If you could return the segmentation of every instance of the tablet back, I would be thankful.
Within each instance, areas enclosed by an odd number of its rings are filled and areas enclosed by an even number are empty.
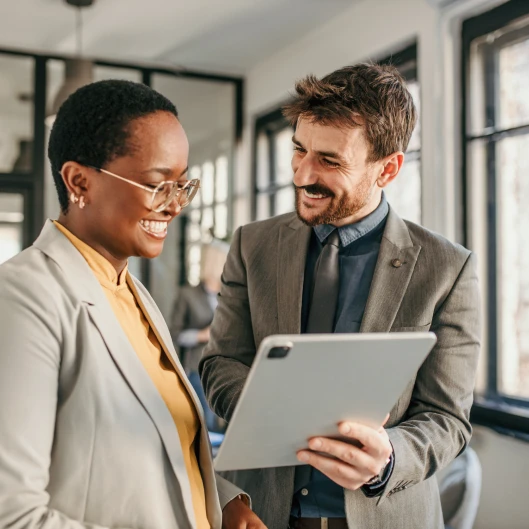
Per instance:
[[[337,426],[340,421],[349,420],[379,427],[419,368],[436,341],[434,333],[389,333],[361,334],[335,334],[275,335],[266,338],[261,344],[215,461],[215,467],[218,471],[273,467],[302,464],[296,458],[296,451],[307,447],[307,440],[314,436],[339,437]]]

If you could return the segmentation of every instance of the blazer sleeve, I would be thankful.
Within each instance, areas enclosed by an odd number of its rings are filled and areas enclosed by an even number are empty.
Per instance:
[[[394,449],[394,470],[378,503],[388,496],[412,486],[430,477],[436,472],[447,465],[464,450],[470,439],[472,430],[469,418],[473,395],[480,346],[481,328],[480,299],[474,254],[470,254],[460,272],[448,296],[434,315],[431,330],[437,335],[437,343],[419,370],[409,406],[403,422],[387,430]]]
[[[237,497],[241,496],[247,505],[251,508],[251,499],[249,495],[244,492],[235,485],[224,478],[218,474],[215,474],[216,482],[219,498],[220,503],[222,510],[224,509],[227,504]]]
[[[1,274],[0,279],[0,334],[1,338],[0,357],[0,529],[104,529],[97,525],[80,523],[49,507],[49,496],[47,492],[58,395],[58,382],[61,354],[61,327],[57,310],[53,306],[53,299],[45,290],[36,295],[35,289],[21,284],[14,278]]]
[[[199,367],[202,382],[208,402],[217,415],[229,422],[256,353],[249,302],[246,267],[241,253],[242,228],[238,228],[234,235],[222,276],[222,283],[217,307],[210,331],[210,340],[204,351]]]

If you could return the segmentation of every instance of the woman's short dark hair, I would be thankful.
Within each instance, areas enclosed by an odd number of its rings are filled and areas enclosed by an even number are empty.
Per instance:
[[[59,109],[50,136],[48,148],[48,155],[59,200],[61,211],[65,213],[68,209],[68,192],[61,175],[61,170],[64,162],[73,161],[81,164],[102,167],[117,157],[126,155],[131,147],[128,142],[130,134],[129,126],[132,121],[158,111],[166,111],[178,116],[177,108],[164,96],[143,84],[122,80],[106,80],[89,84],[79,89],[70,96]]]

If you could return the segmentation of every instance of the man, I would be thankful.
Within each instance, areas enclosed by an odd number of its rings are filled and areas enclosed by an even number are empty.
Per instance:
[[[308,466],[230,472],[229,478],[251,494],[256,512],[270,529],[356,528],[367,529],[441,529],[443,525],[438,488],[434,474],[465,449],[471,434],[469,418],[480,340],[479,294],[473,254],[415,224],[403,220],[388,206],[382,190],[398,176],[416,119],[416,110],[402,78],[392,66],[359,65],[340,69],[319,80],[310,76],[296,84],[296,99],[285,108],[285,114],[295,126],[293,166],[297,212],[245,226],[236,232],[223,274],[219,305],[211,330],[211,339],[201,364],[202,379],[209,401],[216,413],[229,421],[260,342],[269,334],[309,332],[371,332],[434,331],[438,342],[393,408],[383,429],[375,430],[359,424],[340,424],[341,433],[361,442],[361,448],[337,440],[314,438],[297,457]]]

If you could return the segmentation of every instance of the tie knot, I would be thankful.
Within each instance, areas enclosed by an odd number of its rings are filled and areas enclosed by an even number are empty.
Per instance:
[[[325,245],[330,245],[328,244],[335,246],[339,248],[340,246],[340,240],[339,233],[338,229],[335,229],[328,237],[325,242]]]

